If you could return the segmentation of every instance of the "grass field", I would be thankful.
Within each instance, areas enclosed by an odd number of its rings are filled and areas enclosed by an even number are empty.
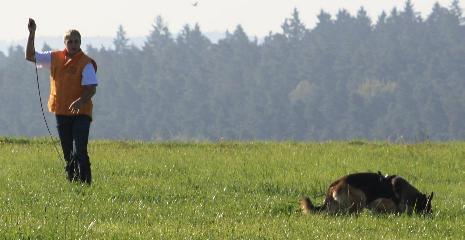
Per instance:
[[[63,165],[50,141],[45,139],[0,138],[0,239],[363,239],[465,239],[465,142],[406,144],[395,144],[363,141],[315,143],[281,142],[169,143],[155,143],[104,141],[92,141],[89,147],[93,172],[93,186],[66,183]],[[314,202],[321,202],[325,190],[332,180],[351,172],[378,171],[385,173],[402,175],[423,192],[435,192],[433,203],[433,217],[407,216],[378,216],[365,212],[359,216],[328,216],[324,214],[303,216],[299,211],[298,200],[301,195],[309,195]]]

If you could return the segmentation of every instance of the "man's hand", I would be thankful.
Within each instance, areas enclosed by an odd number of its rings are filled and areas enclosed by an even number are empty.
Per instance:
[[[72,114],[78,114],[80,110],[81,106],[82,108],[82,103],[81,98],[78,98],[78,99],[71,103],[71,105],[69,107],[69,112],[70,110]]]
[[[26,52],[26,59],[31,62],[35,62],[35,51],[34,42],[36,27],[35,21],[31,18],[29,18],[28,27],[29,31],[29,35],[27,43]]]
[[[78,114],[79,113],[81,108],[85,106],[85,105],[92,97],[96,92],[96,86],[98,85],[85,85],[81,87],[83,87],[83,91],[80,97],[70,104],[69,108],[68,108],[70,112],[74,114]]]
[[[29,32],[32,33],[36,31],[36,25],[34,19],[30,18],[29,17],[28,28]]]

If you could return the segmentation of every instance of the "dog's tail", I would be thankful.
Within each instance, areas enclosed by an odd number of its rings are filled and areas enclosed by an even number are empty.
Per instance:
[[[314,206],[309,197],[305,196],[303,197],[301,197],[299,201],[300,207],[302,211],[303,214],[316,213],[321,212],[326,210],[326,206],[324,204],[319,206]]]

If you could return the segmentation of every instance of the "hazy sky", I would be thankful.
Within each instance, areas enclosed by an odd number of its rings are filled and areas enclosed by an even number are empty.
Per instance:
[[[2,2],[0,18],[0,40],[12,41],[27,38],[27,19],[32,16],[38,24],[37,36],[61,36],[64,31],[71,28],[77,28],[84,36],[115,36],[118,25],[122,24],[126,31],[128,37],[135,36],[147,36],[151,30],[156,16],[160,15],[166,21],[171,32],[175,33],[179,31],[183,25],[199,23],[203,32],[234,30],[237,24],[241,24],[249,36],[263,36],[271,32],[280,32],[284,19],[290,17],[294,7],[299,10],[301,19],[308,27],[313,28],[318,14],[322,9],[334,15],[338,10],[343,8],[354,14],[363,5],[373,20],[384,10],[388,12],[394,7],[403,8],[405,0],[326,0],[322,1],[310,0],[81,0],[77,1],[49,0],[10,0]],[[449,6],[452,0],[412,0],[415,10],[425,17],[430,13],[434,3],[438,2],[444,6]],[[193,2],[198,2],[197,7],[193,6]],[[462,8],[465,0],[460,0]]]

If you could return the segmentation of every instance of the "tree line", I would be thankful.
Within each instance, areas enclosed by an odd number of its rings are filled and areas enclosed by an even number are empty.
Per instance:
[[[321,140],[337,139],[400,140],[413,141],[465,139],[465,29],[458,0],[453,0],[447,8],[436,3],[427,17],[423,18],[416,12],[410,0],[400,9],[394,8],[389,13],[383,12],[373,21],[362,6],[354,16],[342,9],[334,16],[322,10],[317,17],[319,21],[312,30],[303,24],[297,9],[282,23],[282,32],[269,34],[261,41],[248,37],[240,24],[216,43],[211,42],[201,31],[198,25],[186,25],[177,36],[173,35],[161,17],[156,18],[151,31],[142,47],[131,46],[122,25],[117,30],[113,48],[86,46],[85,52],[95,59],[99,66],[97,74],[100,82],[94,101],[94,120],[91,131],[92,138],[157,140],[213,140],[223,139],[246,140]],[[20,46],[11,46],[7,54],[0,52],[0,98],[2,105],[0,116],[0,135],[25,136],[41,136],[46,134],[39,105],[34,66],[24,60],[24,49]],[[39,70],[40,87],[44,104],[48,96],[48,70]],[[53,131],[55,122],[51,114],[46,114]],[[50,50],[49,46],[45,44],[41,50]]]

